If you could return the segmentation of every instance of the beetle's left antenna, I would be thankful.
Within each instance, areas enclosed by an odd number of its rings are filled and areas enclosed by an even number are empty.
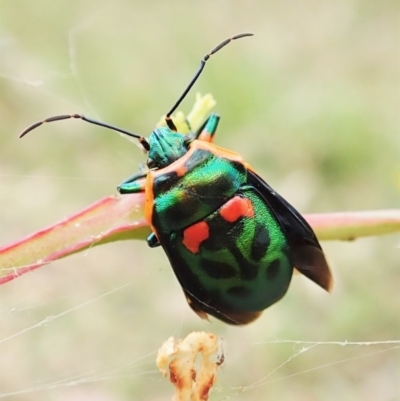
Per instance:
[[[92,119],[80,114],[72,114],[70,115],[60,115],[51,117],[35,123],[26,128],[19,136],[21,138],[31,131],[45,123],[69,119],[80,119],[84,121],[92,124],[110,129],[131,137],[136,138],[146,151],[150,151],[150,146],[147,140],[143,137],[120,128],[101,122]]]
[[[213,48],[210,52],[203,57],[200,63],[200,65],[196,73],[184,91],[165,117],[165,121],[167,125],[171,130],[176,132],[177,129],[171,117],[172,114],[177,108],[186,96],[190,90],[201,74],[203,70],[208,59],[214,54],[231,42],[231,41],[245,37],[252,36],[255,34],[251,33],[241,33],[226,39]]]

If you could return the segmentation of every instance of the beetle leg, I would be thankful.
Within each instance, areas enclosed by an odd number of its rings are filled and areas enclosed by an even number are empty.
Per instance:
[[[154,248],[160,246],[160,243],[157,237],[154,233],[151,233],[147,238],[146,240],[150,248]]]
[[[140,171],[123,181],[117,188],[118,192],[122,194],[126,194],[143,192],[145,189],[144,190],[145,185],[144,180],[141,180],[146,177],[147,173]]]
[[[196,136],[196,139],[208,142],[213,142],[213,138],[216,132],[218,124],[220,119],[219,115],[212,113],[196,133],[195,138]]]

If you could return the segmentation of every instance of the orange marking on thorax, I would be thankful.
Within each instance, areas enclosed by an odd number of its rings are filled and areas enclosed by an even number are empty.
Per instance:
[[[211,134],[210,132],[203,130],[197,139],[198,140],[207,142],[212,143],[214,138]]]
[[[205,150],[216,156],[241,163],[243,163],[247,166],[244,162],[242,156],[237,153],[231,151],[217,146],[204,140],[194,140],[190,145],[188,152],[180,158],[168,166],[164,168],[152,171],[149,171],[146,177],[145,188],[146,197],[145,210],[145,219],[151,226],[153,231],[157,236],[157,231],[152,223],[154,199],[153,187],[155,178],[161,175],[171,172],[175,172],[180,177],[184,176],[187,172],[186,163],[196,150]],[[184,244],[189,250],[195,253],[197,252],[201,242],[208,238],[208,230],[207,235],[199,242],[197,239],[197,246],[195,240],[188,238],[187,242],[189,245]],[[185,230],[185,232],[197,225],[193,225]],[[203,236],[206,233],[205,228],[203,228]],[[188,237],[192,235],[190,230],[188,232]]]
[[[179,158],[179,160],[175,162],[175,169],[174,169],[178,177],[182,177],[187,173],[187,169],[185,165],[185,162],[182,162]]]
[[[149,173],[146,177],[145,188],[145,218],[148,223],[149,223],[153,230],[153,232],[156,232],[152,224],[152,217],[154,200],[153,185],[154,179],[153,175]]]
[[[250,165],[248,163],[244,162],[245,167],[249,170],[255,173],[255,169]]]
[[[191,252],[195,254],[199,252],[200,244],[209,237],[209,228],[208,224],[204,221],[199,222],[194,224],[185,229],[183,233],[183,238],[182,242],[185,247]]]
[[[254,217],[254,209],[251,201],[247,198],[243,198],[239,196],[235,196],[235,197],[231,199],[222,206],[220,210],[220,214],[223,219],[231,223],[236,221],[242,217]]]
[[[171,172],[176,172],[178,176],[183,176],[187,171],[185,164],[195,151],[200,149],[208,151],[218,157],[221,157],[230,160],[239,162],[244,164],[243,158],[239,154],[223,148],[217,146],[211,143],[205,141],[195,140],[191,143],[188,152],[179,159],[174,162],[168,166],[164,168],[157,170],[151,171],[147,174],[152,176],[154,178],[160,175]]]

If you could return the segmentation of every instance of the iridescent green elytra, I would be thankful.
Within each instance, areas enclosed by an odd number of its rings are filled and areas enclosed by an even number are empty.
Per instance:
[[[95,121],[78,114],[58,116],[33,124],[24,131],[21,136],[43,123],[70,118],[80,118],[88,122],[113,129],[138,139],[148,153],[147,164],[148,170],[139,172],[123,182],[118,189],[121,194],[142,193],[146,194],[145,216],[153,231],[146,241],[152,247],[163,246],[191,308],[204,319],[209,314],[227,323],[241,325],[251,322],[259,316],[263,310],[283,297],[287,290],[295,268],[328,291],[331,284],[331,275],[322,250],[312,229],[300,214],[255,173],[239,154],[218,147],[212,143],[220,118],[213,113],[197,132],[186,135],[178,133],[171,116],[201,73],[208,58],[232,40],[251,35],[240,34],[222,42],[203,58],[195,76],[165,118],[168,127],[156,128],[147,139],[115,127]]]

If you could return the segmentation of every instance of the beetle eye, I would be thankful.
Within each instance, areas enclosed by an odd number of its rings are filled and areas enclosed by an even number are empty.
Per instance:
[[[153,159],[149,158],[147,160],[147,164],[148,168],[152,168],[155,167],[155,163]]]

